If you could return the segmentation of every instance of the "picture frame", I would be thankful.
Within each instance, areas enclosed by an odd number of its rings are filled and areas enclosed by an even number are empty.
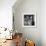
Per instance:
[[[23,13],[22,16],[22,27],[36,27],[36,13],[34,12],[30,12],[32,13]]]

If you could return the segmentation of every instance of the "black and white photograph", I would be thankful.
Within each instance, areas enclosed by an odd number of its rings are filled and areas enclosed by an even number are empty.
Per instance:
[[[36,25],[36,15],[34,14],[24,14],[23,17],[23,26],[26,27],[35,27]]]

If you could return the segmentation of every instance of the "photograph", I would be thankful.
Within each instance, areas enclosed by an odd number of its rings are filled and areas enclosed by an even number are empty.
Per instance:
[[[35,27],[36,25],[36,15],[34,14],[24,14],[23,17],[23,26],[26,27]]]

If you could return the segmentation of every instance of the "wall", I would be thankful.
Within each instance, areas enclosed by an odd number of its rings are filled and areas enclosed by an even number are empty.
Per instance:
[[[0,27],[6,27],[10,29],[12,28],[12,8],[13,4],[17,1],[15,0],[0,0]]]
[[[46,0],[42,0],[41,3],[41,17],[40,15],[41,19],[41,23],[40,21],[41,25],[41,36],[42,46],[46,46]]]
[[[27,39],[25,38],[29,39],[34,40],[36,45],[37,46],[41,46],[41,32],[40,34],[41,30],[40,24],[41,16],[40,18],[41,14],[41,1],[39,0],[24,0],[20,3],[16,3],[13,7],[13,11],[15,22],[14,21],[15,26],[15,30],[19,31],[17,32],[22,32],[23,34],[24,39]],[[32,28],[26,27],[22,27],[22,14],[25,13],[32,13],[30,12],[35,12],[37,17],[37,26],[33,28],[31,27]],[[18,1],[19,2],[22,0]],[[17,6],[16,7],[16,5],[17,5]]]

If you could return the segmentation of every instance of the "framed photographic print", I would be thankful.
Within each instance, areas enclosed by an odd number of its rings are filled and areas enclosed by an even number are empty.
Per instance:
[[[24,13],[22,16],[22,26],[25,27],[36,27],[36,13]]]

